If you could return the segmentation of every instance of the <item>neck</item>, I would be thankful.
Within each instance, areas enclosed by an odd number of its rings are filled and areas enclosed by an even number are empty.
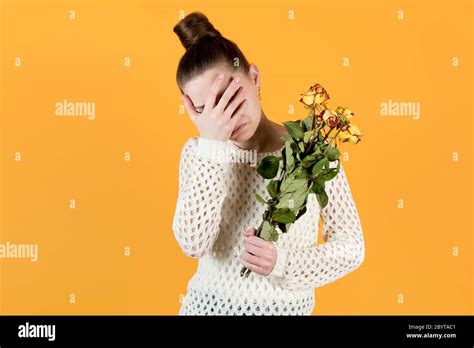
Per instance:
[[[286,133],[285,128],[282,126],[268,119],[265,114],[263,110],[262,110],[260,122],[255,132],[252,137],[245,141],[241,142],[234,141],[233,143],[237,146],[243,149],[250,150],[255,150],[258,152],[273,152],[279,150],[283,146],[284,142],[279,138]]]

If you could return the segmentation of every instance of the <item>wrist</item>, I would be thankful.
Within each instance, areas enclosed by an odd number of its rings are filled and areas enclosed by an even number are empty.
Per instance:
[[[230,145],[227,140],[220,140],[207,138],[199,136],[197,141],[196,154],[201,157],[217,163],[227,163],[230,149],[231,149]]]
[[[270,274],[268,275],[278,277],[283,277],[285,273],[287,266],[288,250],[279,246],[276,242],[273,242],[276,248],[277,253],[276,260],[275,264]]]

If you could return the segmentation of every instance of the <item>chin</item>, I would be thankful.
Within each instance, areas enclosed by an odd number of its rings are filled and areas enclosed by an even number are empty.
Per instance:
[[[240,142],[244,142],[250,139],[252,135],[248,128],[247,127],[247,125],[242,131],[235,135],[231,136],[231,140]]]
[[[247,140],[247,138],[244,133],[246,132],[243,132],[234,136],[231,136],[230,140],[242,142]]]
[[[247,133],[249,124],[248,123],[246,124],[241,125],[241,129],[236,131],[238,132],[237,133],[231,135],[230,139],[236,141],[244,141]]]
[[[254,135],[255,131],[253,122],[249,120],[245,123],[243,125],[242,129],[238,130],[236,134],[232,135],[230,138],[231,140],[240,142],[244,142],[248,140]]]

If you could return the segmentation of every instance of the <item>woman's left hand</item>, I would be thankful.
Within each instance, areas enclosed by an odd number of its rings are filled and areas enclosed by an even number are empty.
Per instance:
[[[268,241],[256,236],[256,228],[252,228],[242,233],[245,238],[244,250],[240,257],[241,263],[247,268],[253,272],[266,276],[271,273],[276,262],[277,254],[277,250],[275,245],[272,241]]]

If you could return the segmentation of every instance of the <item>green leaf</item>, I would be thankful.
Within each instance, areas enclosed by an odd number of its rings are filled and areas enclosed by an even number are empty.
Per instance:
[[[325,156],[324,158],[320,160],[313,166],[312,171],[312,177],[316,177],[321,171],[325,165],[329,163],[327,158]]]
[[[268,156],[266,157],[265,157],[257,168],[257,171],[263,178],[270,179],[274,178],[278,172],[279,166],[279,159],[275,156]]]
[[[306,187],[303,187],[297,191],[293,192],[286,193],[281,196],[276,207],[278,209],[289,209],[293,211],[298,211],[303,204],[304,204],[309,192],[307,191]]]
[[[308,174],[306,170],[300,165],[293,171],[292,175],[293,175],[295,179],[304,179],[308,178]]]
[[[260,233],[260,238],[264,239],[265,240],[271,240],[273,235],[277,232],[275,230],[274,228],[268,221],[264,221]]]
[[[296,139],[302,139],[304,135],[304,131],[302,127],[301,126],[299,121],[285,121],[287,122],[283,122],[283,124],[286,129],[291,136]]]
[[[339,150],[335,147],[333,147],[331,146],[327,151],[327,156],[329,160],[330,161],[334,161],[338,159],[340,154]]]
[[[304,135],[303,139],[304,143],[308,143],[311,137],[312,133],[311,129],[310,131],[305,132]]]
[[[338,173],[337,169],[331,169],[330,171],[324,174],[319,176],[320,177],[324,179],[325,181],[329,181],[333,179]]]
[[[306,178],[296,179],[292,173],[291,175],[282,182],[280,189],[282,192],[287,193],[294,192],[298,190],[304,189],[308,186],[307,185],[308,180]]]
[[[328,181],[332,179],[338,174],[340,167],[340,162],[339,160],[336,168],[332,168],[328,170],[328,171],[321,175],[320,176],[323,180]]]
[[[309,167],[316,161],[316,157],[313,155],[308,155],[310,156],[306,156],[302,161],[302,165],[304,168],[308,168]]]
[[[298,145],[301,152],[304,153],[305,151],[305,149],[304,142],[299,142]]]
[[[309,116],[305,118],[304,122],[307,129],[310,130],[311,124],[311,120],[312,118],[313,117]]]
[[[255,195],[258,202],[266,204],[266,202],[262,196],[260,196],[257,192]]]
[[[286,166],[286,170],[289,172],[293,171],[294,165],[293,150],[290,142],[286,142],[285,145],[285,152]]]
[[[274,227],[273,232],[271,236],[271,239],[269,240],[272,240],[276,242],[277,240],[278,242],[279,236],[279,235],[276,229]]]
[[[316,144],[315,143],[314,150],[314,151],[312,155],[318,156],[319,155],[322,153],[321,148]]]
[[[293,223],[295,220],[295,214],[289,209],[277,209],[273,214],[273,219],[278,222],[284,224],[289,223]]]
[[[290,184],[295,180],[295,176],[292,174],[290,174],[283,180],[280,186],[280,190],[283,192],[285,192]]]
[[[321,208],[323,208],[327,205],[328,201],[328,197],[325,191],[323,189],[323,192],[319,194],[317,194],[317,199],[319,203]]]
[[[326,172],[328,172],[329,171],[331,167],[330,168],[330,164],[329,159],[326,163],[325,161],[324,170]]]
[[[311,188],[311,191],[317,194],[321,194],[324,191],[325,187],[325,180],[320,177],[317,177],[313,184]]]
[[[275,198],[278,194],[278,181],[276,180],[271,180],[267,186],[267,190],[272,198]]]
[[[306,205],[306,203],[298,213],[296,217],[296,220],[300,218],[301,216],[305,214],[307,210]]]

